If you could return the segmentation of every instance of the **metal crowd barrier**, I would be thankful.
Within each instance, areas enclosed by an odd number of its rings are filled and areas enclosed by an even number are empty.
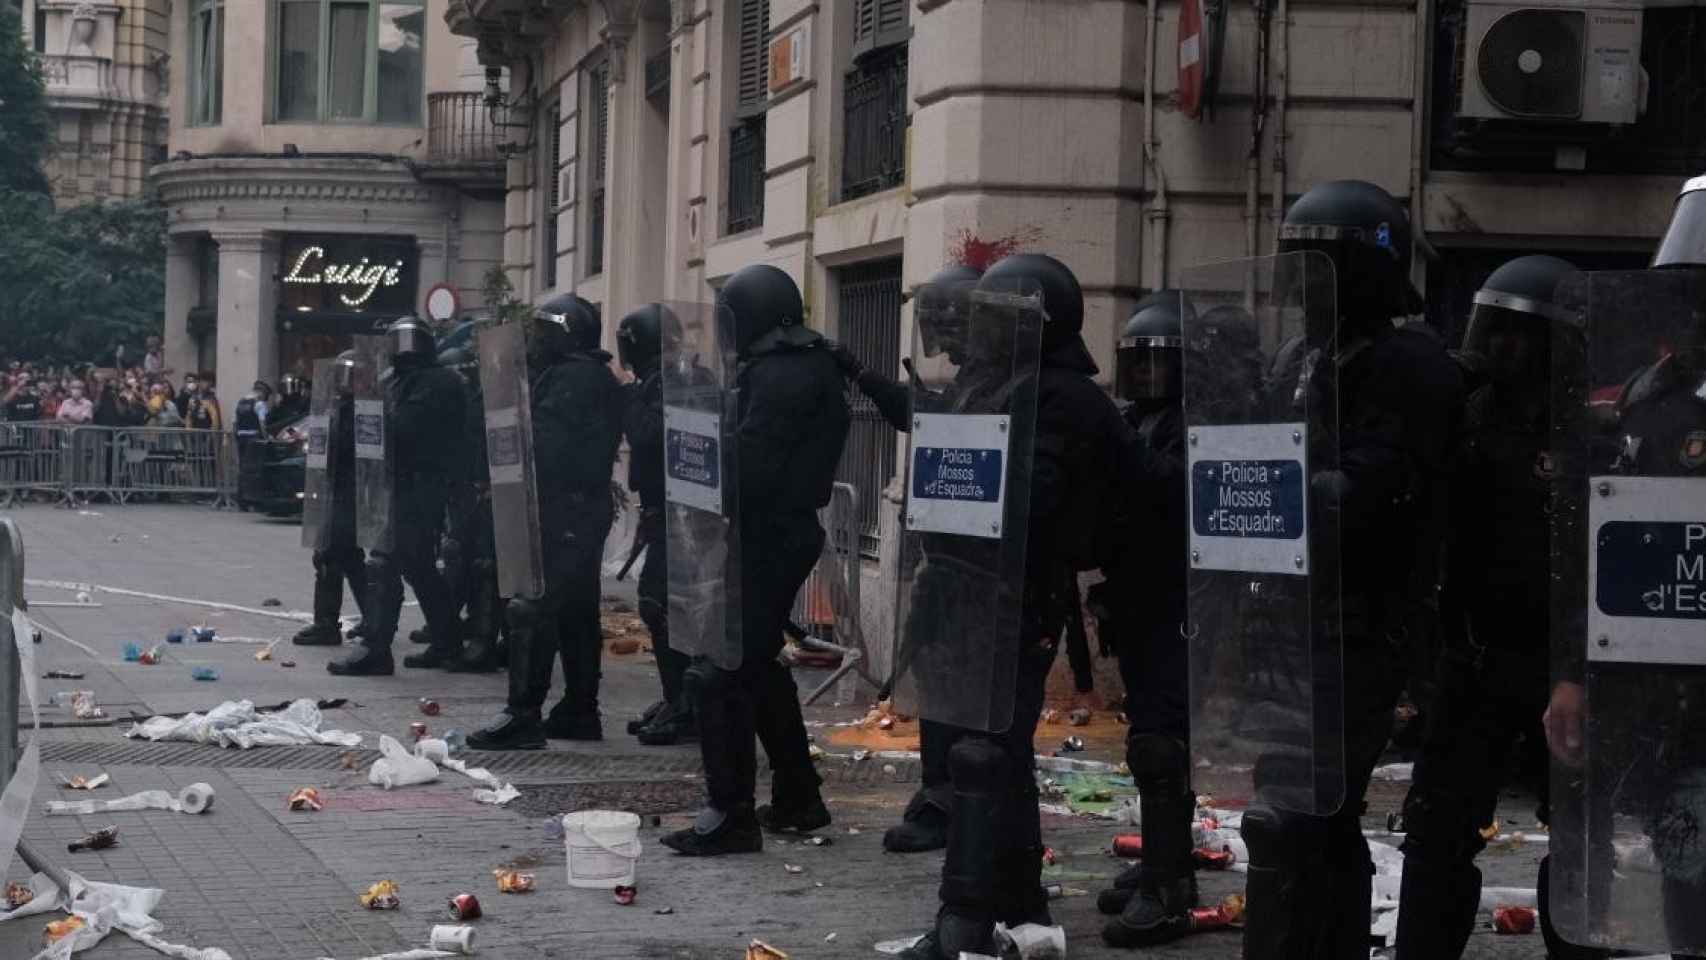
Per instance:
[[[12,519],[0,516],[0,791],[9,786],[21,757],[19,737],[20,711],[23,707],[21,666],[16,643],[31,643],[30,637],[15,638],[11,617],[13,609],[25,609],[24,584],[24,545],[20,532]],[[14,846],[18,857],[31,871],[47,874],[63,891],[70,888],[68,876],[20,836]],[[19,811],[0,809],[0,816],[19,816]],[[26,797],[26,804],[34,801]]]
[[[790,619],[807,634],[798,639],[803,647],[838,653],[843,657],[840,666],[803,700],[808,705],[819,699],[852,670],[876,688],[882,684],[867,671],[868,656],[862,628],[860,600],[861,575],[861,523],[857,490],[851,483],[835,483],[830,504],[818,513],[827,535],[821,557],[795,599]]]
[[[224,431],[187,428],[86,426],[49,423],[0,423],[0,502],[8,503],[20,494],[45,493],[68,505],[100,497],[119,504],[136,495],[212,497],[217,506],[234,500],[238,479],[236,439]]]

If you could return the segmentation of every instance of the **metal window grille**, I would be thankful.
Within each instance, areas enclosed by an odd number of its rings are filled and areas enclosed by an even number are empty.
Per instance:
[[[608,61],[592,69],[589,75],[589,95],[591,102],[591,175],[588,186],[588,238],[587,275],[596,275],[603,271],[605,245],[604,241],[609,129],[609,65]]]
[[[485,105],[482,92],[435,92],[428,96],[428,161],[443,163],[463,162],[494,163],[501,159],[498,148],[501,141],[490,110]]]
[[[864,59],[845,76],[842,193],[844,201],[899,186],[905,178],[905,131],[907,123],[907,46],[901,45]]]
[[[902,261],[898,258],[847,267],[839,270],[839,338],[868,369],[896,379],[901,345]],[[855,392],[852,404],[852,425],[837,472],[837,480],[851,484],[859,493],[860,550],[867,556],[877,556],[880,493],[895,473],[897,434],[867,397]]]
[[[560,175],[558,167],[561,144],[561,101],[554,101],[546,112],[550,128],[550,152],[544,160],[542,173],[546,181],[544,195],[544,208],[541,214],[544,221],[543,287],[547,289],[556,287],[558,274],[557,262],[558,240],[558,225],[557,210],[560,203]]]
[[[765,174],[764,170],[766,134],[764,117],[760,115],[735,127],[730,133],[727,232],[733,234],[757,228],[763,225]]]

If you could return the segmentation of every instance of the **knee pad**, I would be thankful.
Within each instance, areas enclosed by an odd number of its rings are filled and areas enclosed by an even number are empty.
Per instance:
[[[1414,785],[1407,795],[1403,807],[1405,838],[1400,847],[1406,856],[1420,856],[1466,862],[1470,861],[1487,846],[1480,834],[1481,825],[1476,824],[1462,797]]]
[[[955,742],[948,752],[949,771],[956,790],[992,790],[1001,786],[1008,765],[1005,751],[991,739],[979,736],[966,736]]]
[[[1188,756],[1184,744],[1170,737],[1156,734],[1136,734],[1128,738],[1126,750],[1127,762],[1136,783],[1175,781],[1183,783],[1188,781]]]

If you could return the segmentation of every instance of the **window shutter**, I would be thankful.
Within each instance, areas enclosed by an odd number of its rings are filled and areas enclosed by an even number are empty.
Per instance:
[[[852,50],[855,59],[874,51],[908,42],[909,36],[908,28],[910,0],[854,0],[855,4]]]
[[[855,0],[853,41],[856,48],[861,44],[869,44],[874,38],[877,28],[879,0]]]
[[[607,61],[594,70],[591,94],[594,101],[592,147],[595,152],[593,157],[594,183],[602,187],[606,181],[608,157],[609,101],[609,65]]]
[[[552,102],[549,112],[551,139],[551,149],[544,173],[548,179],[546,190],[547,203],[545,216],[554,218],[557,208],[561,204],[559,168],[561,161],[561,101]]]
[[[768,56],[769,0],[741,0],[740,5],[737,96],[737,104],[742,107],[762,106],[768,99]]]

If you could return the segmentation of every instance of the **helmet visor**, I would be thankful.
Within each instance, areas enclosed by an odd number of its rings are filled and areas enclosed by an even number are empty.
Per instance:
[[[1116,356],[1116,394],[1122,399],[1135,402],[1176,399],[1181,395],[1182,337],[1126,337],[1120,341]]]
[[[1678,200],[1670,224],[1654,258],[1652,267],[1706,267],[1706,182],[1692,181],[1690,183],[1701,182],[1701,188],[1684,193]]]

